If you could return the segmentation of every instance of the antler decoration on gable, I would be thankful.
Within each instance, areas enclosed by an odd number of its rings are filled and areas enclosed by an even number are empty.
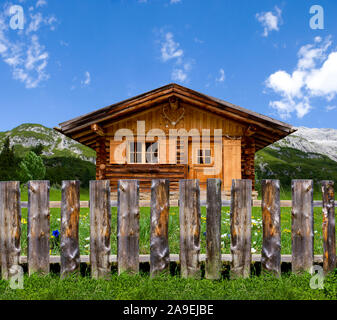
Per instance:
[[[184,116],[185,112],[185,108],[180,108],[179,104],[179,100],[175,97],[173,96],[169,98],[169,105],[164,106],[163,109],[163,115],[165,119],[169,121],[170,124],[174,126],[178,124]]]

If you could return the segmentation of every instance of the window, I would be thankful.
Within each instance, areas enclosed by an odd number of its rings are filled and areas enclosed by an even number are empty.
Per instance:
[[[158,149],[158,142],[130,142],[129,145],[129,155],[128,159],[129,159],[128,163],[135,164],[156,164],[159,162],[158,159],[159,154]]]
[[[158,163],[158,142],[153,143],[149,142],[147,142],[145,143],[146,151],[146,163],[151,163],[153,164]]]
[[[198,149],[197,152],[197,164],[211,164],[211,150],[209,149]]]
[[[129,163],[142,163],[142,143],[140,142],[130,142],[129,147]]]

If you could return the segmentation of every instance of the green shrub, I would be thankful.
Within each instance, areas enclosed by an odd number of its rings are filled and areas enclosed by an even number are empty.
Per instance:
[[[19,173],[20,181],[24,183],[25,183],[30,180],[41,180],[45,178],[46,170],[45,166],[41,157],[37,155],[36,154],[35,152],[31,151],[25,155],[24,159],[20,162],[19,167]]]

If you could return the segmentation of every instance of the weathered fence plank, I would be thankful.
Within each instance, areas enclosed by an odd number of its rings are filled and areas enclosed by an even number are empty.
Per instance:
[[[314,252],[313,251],[314,246],[313,217],[313,180],[293,180],[292,183],[292,271],[295,273],[299,273],[305,271],[310,272],[313,265]]]
[[[32,273],[48,274],[50,269],[49,259],[50,243],[50,220],[49,197],[49,193],[50,185],[49,181],[29,181],[28,184],[28,258],[28,265],[29,275],[34,274]]]
[[[111,247],[110,241],[111,229],[111,219],[110,196],[110,184],[109,180],[102,180],[98,181],[90,181],[90,254],[91,274],[92,278],[98,279],[99,278],[109,279],[111,272],[111,267],[109,259]]]
[[[245,278],[250,276],[251,254],[251,226],[252,184],[252,180],[238,180],[234,179],[232,183],[231,196],[231,252],[232,256],[231,271],[231,277],[235,278],[238,277],[243,277]]]
[[[336,266],[336,248],[335,225],[335,208],[334,181],[322,181],[322,194],[323,206],[322,210],[323,214],[323,221],[322,225],[323,233],[323,269],[325,273],[333,271]]]
[[[280,220],[280,184],[279,180],[262,180],[261,186],[262,188],[262,210],[263,232],[262,255],[262,270],[275,274],[276,276],[280,276],[281,272],[281,243]]]
[[[180,196],[179,219],[180,217],[180,253],[181,275],[184,278],[192,277],[195,278],[201,278],[200,268],[199,256],[200,250],[200,221],[201,217],[200,210],[200,195],[199,180],[180,180],[179,188]]]
[[[206,228],[206,246],[207,254],[205,270],[205,277],[208,279],[212,279],[216,280],[221,278],[221,268],[222,264],[221,259],[221,179],[207,179],[207,205]]]
[[[118,194],[117,235],[118,247],[117,251],[118,261],[118,275],[124,272],[133,273],[139,273],[139,193],[139,180],[119,180],[118,185]]]
[[[168,227],[169,215],[169,180],[152,180],[151,193],[151,224],[150,247],[150,274],[153,276],[159,273],[168,271],[170,262],[169,257]]]
[[[79,226],[80,204],[80,181],[62,181],[62,195],[61,218],[61,239],[60,244],[61,266],[61,277],[63,278],[70,274],[79,271],[80,263],[79,236]]]
[[[15,275],[15,268],[19,265],[20,251],[21,220],[20,191],[20,182],[16,182],[0,182],[0,259],[2,278],[6,280]]]

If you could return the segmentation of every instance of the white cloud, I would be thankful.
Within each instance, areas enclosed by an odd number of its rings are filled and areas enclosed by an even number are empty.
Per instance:
[[[35,14],[30,14],[31,21],[30,22],[27,29],[26,28],[26,33],[28,34],[32,32],[37,32],[43,24],[44,25],[49,26],[52,31],[55,30],[55,26],[54,25],[57,21],[57,20],[54,16],[44,17],[41,12],[39,12]]]
[[[301,118],[305,115],[312,109],[311,100],[314,96],[329,101],[333,100],[337,94],[337,51],[327,52],[332,43],[329,36],[323,41],[320,37],[316,37],[313,44],[309,44],[301,47],[298,52],[298,60],[296,68],[292,73],[280,70],[270,75],[266,81],[266,86],[281,96],[281,100],[270,102],[270,106],[278,111],[282,118],[289,118],[293,112],[296,112],[297,117]]]
[[[185,82],[187,79],[187,73],[182,69],[174,69],[172,72],[172,80],[174,81]]]
[[[0,57],[10,68],[12,73],[13,79],[20,81],[29,89],[38,87],[42,82],[47,80],[49,76],[46,70],[48,64],[49,54],[44,45],[41,44],[38,37],[37,32],[43,25],[52,26],[56,19],[55,17],[50,17],[46,18],[39,12],[33,14],[34,9],[30,10],[30,15],[26,14],[25,30],[22,32],[13,33],[9,28],[6,22],[9,18],[8,14],[8,3],[6,2],[4,6],[4,10],[0,12]],[[41,3],[35,7],[39,7],[43,5],[43,0]]]
[[[182,1],[180,0],[170,0],[170,4],[174,4],[179,3]]]
[[[172,33],[168,31],[165,35],[165,40],[162,44],[161,51],[161,57],[164,62],[169,61],[167,60],[175,59],[179,58],[183,56],[184,52],[182,49],[179,49],[180,44],[174,41],[174,37]]]
[[[195,44],[196,43],[203,44],[204,42],[204,41],[196,37],[194,39]]]
[[[337,108],[337,106],[328,106],[325,108],[327,112],[334,110]]]
[[[82,86],[86,86],[90,85],[91,81],[91,76],[89,72],[87,70],[85,73],[85,79],[81,81]]]
[[[163,39],[161,42],[161,60],[165,63],[169,62],[173,62],[174,66],[171,74],[171,78],[173,81],[184,82],[188,82],[188,74],[191,70],[194,63],[194,60],[184,58],[184,50],[180,48],[180,44],[174,40],[174,36],[173,33],[169,32],[164,33],[162,29],[161,32]]]
[[[264,28],[263,37],[267,37],[271,31],[279,31],[279,25],[281,24],[281,20],[282,10],[277,7],[275,7],[275,11],[273,12],[271,11],[259,13],[256,14],[257,21],[258,20]]]
[[[47,6],[47,1],[45,0],[38,0],[36,4],[36,8],[45,6],[46,4]]]
[[[215,80],[218,82],[224,82],[225,80],[225,74],[224,69],[221,68],[219,71],[220,75],[218,76],[220,77]]]

